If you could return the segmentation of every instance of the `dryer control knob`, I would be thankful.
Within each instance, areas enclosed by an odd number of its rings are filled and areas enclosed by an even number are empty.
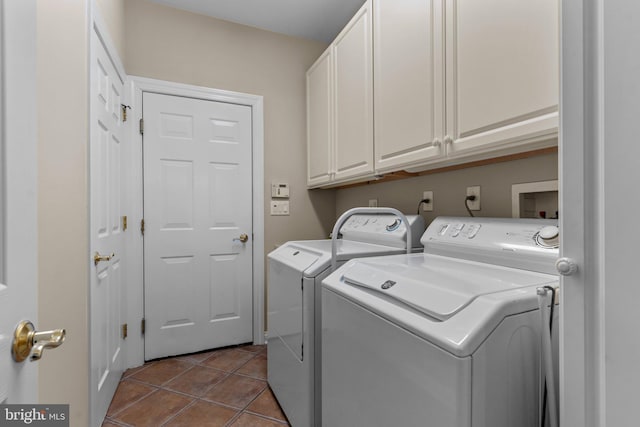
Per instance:
[[[577,265],[573,259],[565,257],[558,259],[555,264],[558,273],[564,276],[568,276],[571,275],[577,271]]]
[[[548,240],[553,239],[558,236],[559,232],[559,228],[556,226],[546,226],[541,229],[540,229],[539,233],[540,237],[544,240]]]

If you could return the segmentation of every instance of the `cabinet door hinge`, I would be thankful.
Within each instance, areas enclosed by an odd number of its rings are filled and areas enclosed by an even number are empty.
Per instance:
[[[128,219],[126,215],[124,216],[122,216],[122,231],[126,231],[128,227]]]
[[[126,323],[122,325],[122,339],[126,339],[128,335],[128,326]]]
[[[145,222],[143,218],[141,221],[140,227],[141,233],[144,237],[145,229]]]
[[[139,130],[141,135],[144,135],[144,120],[142,117],[139,122]]]
[[[146,330],[146,323],[145,318],[142,318],[141,323],[141,331],[142,335],[144,335]]]

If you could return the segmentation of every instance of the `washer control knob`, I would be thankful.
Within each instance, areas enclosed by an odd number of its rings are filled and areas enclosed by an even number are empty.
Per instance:
[[[557,260],[555,264],[558,273],[564,276],[569,276],[576,272],[578,267],[574,260],[566,257],[562,257]]]
[[[559,228],[556,226],[544,226],[539,232],[539,236],[544,240],[549,240],[553,239],[557,237],[559,233]]]
[[[401,219],[397,218],[394,221],[386,226],[386,230],[389,231],[395,231],[399,227],[401,223]]]

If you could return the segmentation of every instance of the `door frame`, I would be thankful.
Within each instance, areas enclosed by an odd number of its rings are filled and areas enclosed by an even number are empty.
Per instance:
[[[128,76],[130,114],[129,131],[129,140],[132,146],[129,168],[130,175],[124,178],[131,184],[131,226],[134,238],[126,244],[131,251],[132,261],[127,281],[136,285],[127,287],[128,320],[142,319],[144,315],[144,266],[143,239],[139,229],[140,222],[143,217],[143,166],[142,136],[139,131],[139,123],[142,116],[142,92],[148,92],[250,106],[252,113],[252,173],[253,269],[252,283],[253,297],[253,344],[264,344],[264,292],[264,170],[264,146],[263,97],[256,95],[184,84],[135,76]],[[144,336],[140,333],[131,333],[129,366],[141,365],[144,361]]]

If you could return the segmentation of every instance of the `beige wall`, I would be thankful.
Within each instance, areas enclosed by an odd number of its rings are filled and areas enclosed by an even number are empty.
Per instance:
[[[428,223],[438,216],[446,215],[459,216],[468,216],[464,203],[467,186],[481,185],[481,211],[474,212],[475,216],[496,217],[511,217],[511,184],[558,179],[558,161],[556,153],[524,159],[422,176],[403,180],[338,190],[336,196],[336,215],[352,207],[368,205],[368,200],[377,198],[380,206],[390,206],[410,214],[416,213],[418,202],[422,199],[423,191],[434,191],[434,212],[421,212]]]
[[[88,291],[89,287],[87,139],[88,135],[87,10],[86,2],[73,0],[39,0],[37,4],[37,32],[38,170],[38,242],[39,248],[38,327],[43,329],[66,328],[67,338],[63,346],[54,351],[47,351],[39,364],[39,401],[45,403],[70,403],[71,426],[84,427],[88,425],[89,402],[88,397],[89,350],[88,329]]]
[[[124,58],[125,52],[125,35],[124,20],[125,0],[95,0],[99,10],[100,15],[106,24],[112,41],[119,55],[121,60]]]
[[[305,72],[325,48],[324,44],[277,34],[166,7],[142,0],[127,0],[125,4],[125,27],[127,39],[125,61],[128,74],[264,96],[265,172],[264,177],[265,207],[265,254],[276,245],[294,239],[308,239],[324,237],[334,222],[335,200],[333,191],[309,193],[306,189],[306,137]],[[289,182],[291,189],[290,216],[276,217],[269,215],[270,185],[273,180]]]

